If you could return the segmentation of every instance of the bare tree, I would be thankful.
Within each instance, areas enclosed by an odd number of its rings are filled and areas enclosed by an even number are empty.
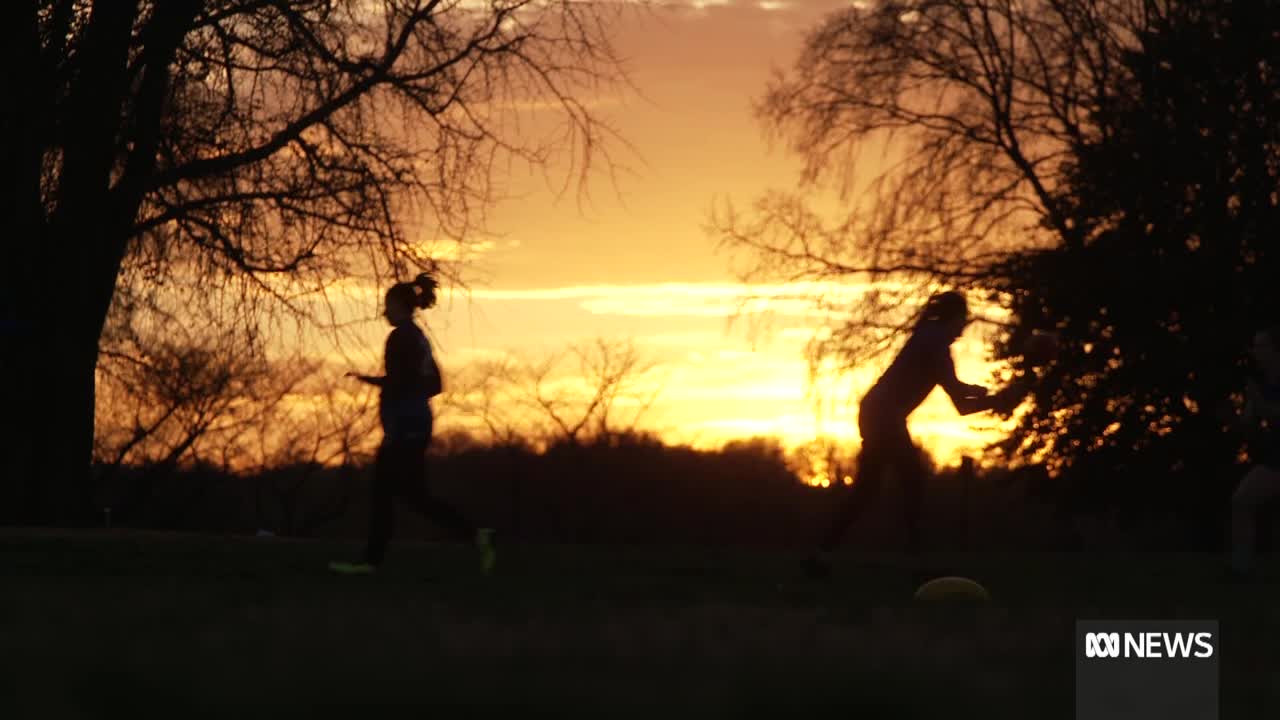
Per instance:
[[[549,441],[577,445],[589,440],[604,440],[634,431],[660,394],[662,388],[647,377],[655,368],[653,364],[645,361],[632,342],[598,339],[592,343],[572,346],[567,352],[551,355],[526,367],[524,375],[524,386],[527,404],[537,410],[547,425]],[[563,370],[567,364],[572,368],[567,374]]]
[[[130,491],[116,500],[116,517],[129,523],[154,490],[157,481],[183,466],[202,464],[230,472],[246,467],[242,449],[248,436],[269,426],[289,397],[315,372],[316,365],[299,357],[270,360],[259,338],[218,327],[215,321],[194,312],[184,313],[185,322],[156,305],[117,306],[98,367],[98,383],[95,443],[98,486],[112,483],[125,465],[143,469]]]
[[[294,407],[278,405],[262,417],[252,436],[258,447],[241,472],[255,478],[255,507],[259,527],[275,526],[278,532],[288,535],[305,536],[342,518],[349,510],[360,487],[355,481],[358,469],[370,465],[377,417],[370,395],[353,396],[333,385],[304,388],[307,401]],[[325,472],[336,478],[336,486],[328,488],[328,494],[317,491],[318,481]],[[269,496],[280,513],[274,522],[269,519],[265,501]]]
[[[746,281],[814,281],[871,288],[834,290],[816,301],[831,316],[832,332],[819,335],[809,346],[815,368],[828,359],[844,370],[888,350],[912,324],[919,302],[939,287],[962,285],[981,289],[1003,271],[1012,254],[1059,245],[1078,245],[1087,241],[1055,192],[1068,173],[1075,148],[1111,133],[1102,111],[1126,75],[1116,70],[1117,58],[1138,45],[1141,33],[1166,4],[1149,0],[886,0],[835,11],[811,32],[792,72],[777,75],[755,109],[770,138],[782,141],[804,161],[799,191],[766,193],[746,215],[727,205],[716,210],[711,226],[724,247],[747,258],[741,274]],[[821,187],[837,191],[849,211],[833,223],[822,216],[804,196]]]
[[[0,297],[6,343],[29,350],[2,354],[7,406],[17,408],[4,431],[7,478],[25,481],[28,519],[48,520],[55,505],[68,521],[85,505],[93,423],[95,366],[104,322],[122,279],[203,287],[207,293],[258,295],[305,316],[298,299],[346,276],[382,278],[429,265],[431,258],[414,236],[464,240],[483,222],[484,210],[501,192],[499,173],[516,163],[568,162],[567,182],[614,166],[606,143],[613,131],[593,116],[584,100],[622,77],[607,27],[626,4],[520,0],[130,0],[21,0],[3,4],[3,63],[15,70],[1,117],[8,252]],[[561,122],[539,120],[548,111]]]
[[[608,439],[635,431],[660,394],[663,386],[654,363],[647,361],[632,342],[598,339],[533,359],[512,353],[452,371],[442,401],[437,406],[437,424],[472,428],[491,445],[514,447],[562,443],[577,444]]]
[[[437,425],[442,426],[453,424],[463,425],[484,439],[489,445],[514,447],[526,445],[530,439],[529,419],[521,412],[520,363],[516,357],[508,354],[451,370],[445,391],[435,407]]]

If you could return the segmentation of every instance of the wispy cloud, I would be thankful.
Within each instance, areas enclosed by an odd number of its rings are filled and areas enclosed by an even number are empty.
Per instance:
[[[687,0],[687,2],[669,2],[666,4],[675,6],[686,5],[701,10],[713,7],[725,7],[732,4],[731,0]]]
[[[596,315],[642,316],[657,317],[666,316],[731,317],[768,314],[801,318],[832,318],[839,314],[838,308],[844,304],[852,305],[871,290],[898,291],[908,289],[897,283],[835,282],[805,282],[766,284],[697,282],[691,283],[605,284],[522,289],[478,288],[454,292],[452,296],[479,301],[575,301],[581,309]],[[1008,313],[997,308],[981,305],[973,309],[978,315],[994,320],[1005,320]],[[794,337],[805,331],[792,328],[788,332]]]
[[[488,239],[480,240],[425,239],[410,244],[409,251],[412,255],[424,260],[434,260],[440,262],[472,262],[491,252],[498,246],[496,242]]]
[[[473,300],[574,301],[584,310],[596,315],[728,317],[768,313],[795,317],[826,317],[830,311],[819,308],[816,301],[851,302],[869,290],[868,284],[810,283],[755,285],[737,283],[670,283],[623,285],[587,285],[532,289],[473,289],[466,294]]]

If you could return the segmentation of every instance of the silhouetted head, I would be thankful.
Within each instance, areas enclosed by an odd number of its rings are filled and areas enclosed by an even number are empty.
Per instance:
[[[437,282],[430,274],[422,273],[413,282],[399,282],[387,290],[384,305],[384,315],[391,325],[398,326],[411,321],[415,310],[419,308],[427,309],[435,305]]]
[[[1259,369],[1266,373],[1273,375],[1280,375],[1280,326],[1273,326],[1257,330],[1253,339],[1252,354]]]
[[[961,293],[954,291],[948,291],[936,294],[929,299],[922,312],[918,325],[928,322],[936,323],[946,329],[952,339],[959,338],[968,322],[968,311],[967,302]]]

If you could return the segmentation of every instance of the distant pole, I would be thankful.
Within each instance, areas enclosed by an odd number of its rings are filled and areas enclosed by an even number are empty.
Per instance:
[[[960,477],[962,485],[962,502],[963,506],[962,517],[962,548],[967,551],[972,549],[971,524],[972,517],[971,492],[975,474],[975,460],[970,456],[962,456],[960,471]]]
[[[517,454],[516,449],[512,446],[505,449],[505,453],[507,465],[506,471],[509,477],[510,489],[510,531],[513,539],[518,538],[520,534],[520,479],[517,467]]]

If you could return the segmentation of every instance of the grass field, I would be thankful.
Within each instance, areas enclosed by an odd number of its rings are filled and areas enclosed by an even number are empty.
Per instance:
[[[355,544],[130,533],[0,530],[0,718],[166,717],[171,718],[463,717],[920,718],[931,717],[1074,718],[1074,621],[1078,618],[1215,618],[1221,621],[1223,718],[1280,718],[1280,587],[1273,567],[1253,586],[1224,585],[1216,557],[1190,555],[998,554],[926,557],[924,569],[973,576],[987,585],[995,600],[983,608],[912,605],[910,598],[917,571],[897,556],[849,553],[829,583],[801,581],[795,555],[741,549],[503,546],[498,576],[480,578],[468,547],[407,543],[396,544],[379,577],[332,577],[325,572],[326,561],[355,556]]]

